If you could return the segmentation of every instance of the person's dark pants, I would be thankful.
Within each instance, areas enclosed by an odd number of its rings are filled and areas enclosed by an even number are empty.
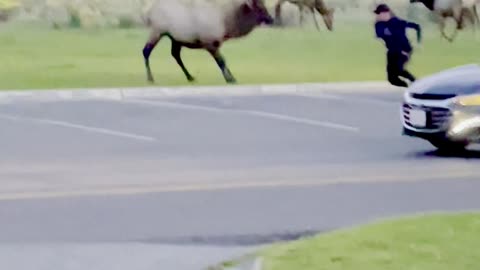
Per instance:
[[[400,52],[387,52],[387,73],[388,81],[393,85],[401,87],[408,87],[408,85],[405,81],[400,78],[401,77],[405,78],[412,82],[416,79],[410,72],[405,69],[405,65],[408,61],[410,57]]]

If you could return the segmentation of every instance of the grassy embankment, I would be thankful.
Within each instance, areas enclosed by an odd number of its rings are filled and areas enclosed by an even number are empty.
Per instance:
[[[40,26],[16,26],[0,27],[0,89],[19,89],[142,86],[147,86],[141,51],[147,35],[147,29],[53,30]],[[337,23],[335,32],[317,32],[314,28],[258,29],[251,35],[244,39],[226,43],[222,50],[229,66],[239,83],[244,84],[384,80],[385,60],[383,45],[373,37],[371,22],[355,25],[344,25]],[[424,29],[425,40],[423,50],[417,50],[409,68],[420,77],[450,67],[478,61],[480,57],[479,48],[480,42],[475,42],[471,32],[466,31],[460,34],[458,40],[452,44],[440,39],[437,29]],[[169,53],[170,42],[166,38],[152,55],[152,67],[158,85],[189,85],[183,74]],[[197,51],[185,49],[182,53],[187,67],[197,79],[196,84],[207,85],[225,84],[222,76],[215,63],[205,51]],[[413,40],[415,35],[410,33]]]
[[[412,270],[416,269],[427,270],[449,270],[453,269],[472,270],[480,269],[480,214],[431,215],[406,218],[381,222],[352,229],[343,230],[289,243],[276,245],[266,249],[262,254],[264,258],[264,270],[294,270],[298,269],[307,270],[334,270],[338,269],[347,270]]]

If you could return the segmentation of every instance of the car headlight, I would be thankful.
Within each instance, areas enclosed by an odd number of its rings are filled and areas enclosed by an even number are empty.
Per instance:
[[[474,94],[476,95],[459,96],[454,99],[453,100],[450,106],[451,108],[455,110],[456,109],[461,110],[465,112],[478,113],[480,113],[480,94]]]
[[[472,128],[476,128],[480,127],[480,116],[474,116],[472,117],[463,119],[454,123],[453,124],[451,128],[449,133],[453,135],[459,135],[466,132],[470,131]]]
[[[453,100],[450,107],[453,111],[454,116],[454,120],[451,125],[449,133],[453,136],[463,136],[474,128],[480,127],[480,94],[474,94],[476,95],[459,96]]]
[[[458,106],[480,106],[480,94],[477,94],[473,95],[461,96],[454,99],[453,104],[457,105]]]

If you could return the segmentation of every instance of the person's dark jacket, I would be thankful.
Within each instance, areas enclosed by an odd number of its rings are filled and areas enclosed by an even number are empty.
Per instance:
[[[422,34],[421,28],[419,24],[401,19],[397,17],[393,17],[388,21],[379,21],[375,23],[375,27],[376,37],[384,40],[386,46],[389,52],[398,53],[404,52],[411,53],[412,47],[406,33],[407,28],[411,28],[416,30],[417,34],[417,39],[419,43],[421,42]]]

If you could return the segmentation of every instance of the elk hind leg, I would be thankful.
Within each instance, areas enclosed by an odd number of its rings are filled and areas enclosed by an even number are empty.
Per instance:
[[[275,6],[275,24],[279,26],[283,25],[282,24],[282,20],[281,16],[282,6],[285,1],[286,0],[278,0],[277,4]]]
[[[467,19],[470,24],[472,29],[472,33],[475,39],[476,39],[477,35],[476,26],[477,23],[476,18],[475,12],[476,14],[475,7],[474,5],[473,7],[465,10],[464,14],[464,18]]]
[[[219,46],[213,46],[206,49],[208,50],[208,51],[214,59],[218,66],[222,72],[223,75],[226,82],[231,84],[236,83],[236,81],[234,77],[228,67],[224,58],[221,54],[219,50]]]
[[[474,32],[474,36],[475,40],[478,40],[478,30],[480,30],[480,16],[477,9],[477,4],[474,4],[472,8],[473,18],[474,23],[473,24]]]
[[[473,7],[473,14],[475,18],[476,23],[479,24],[480,24],[480,14],[478,12],[478,8],[476,3]]]

